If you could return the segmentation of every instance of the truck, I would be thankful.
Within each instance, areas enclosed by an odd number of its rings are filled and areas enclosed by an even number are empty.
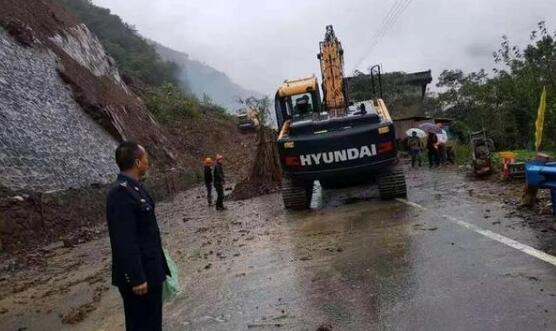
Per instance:
[[[240,110],[236,116],[237,122],[237,127],[241,133],[254,132],[259,126],[259,121],[255,112],[250,110]]]
[[[279,133],[277,144],[283,176],[281,190],[284,205],[286,209],[300,210],[309,208],[312,197],[314,182],[318,180],[324,189],[377,182],[381,198],[388,199],[407,196],[407,190],[405,177],[402,171],[396,167],[398,162],[394,125],[386,105],[382,97],[382,82],[380,65],[371,68],[373,99],[353,104],[349,99],[347,80],[344,76],[344,52],[332,25],[326,27],[325,39],[320,43],[319,58],[322,78],[322,100],[317,78],[313,76],[294,80],[287,80],[278,88],[275,98],[275,110]]]

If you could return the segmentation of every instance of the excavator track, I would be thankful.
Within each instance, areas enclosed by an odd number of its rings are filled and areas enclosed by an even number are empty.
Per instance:
[[[312,185],[305,183],[300,183],[293,180],[289,178],[283,178],[281,192],[285,208],[293,210],[303,210],[309,208],[312,197]]]
[[[407,197],[407,188],[405,176],[402,170],[394,170],[379,177],[377,181],[380,194],[382,199],[386,199],[403,198]]]

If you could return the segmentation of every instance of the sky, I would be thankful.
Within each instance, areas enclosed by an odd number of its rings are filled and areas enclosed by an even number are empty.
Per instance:
[[[314,74],[320,79],[320,69],[317,57],[319,42],[323,39],[326,25],[332,24],[345,50],[345,68],[347,76],[356,69],[365,72],[370,65],[381,64],[384,71],[402,71],[411,72],[431,69],[435,78],[442,70],[459,68],[469,72],[483,68],[490,70],[495,66],[492,55],[500,43],[502,35],[507,35],[511,41],[520,45],[526,45],[530,33],[542,19],[553,32],[556,28],[556,0],[289,0],[92,0],[97,5],[110,9],[128,23],[135,26],[139,33],[176,50],[187,53],[193,58],[224,72],[234,81],[246,88],[273,95],[280,84],[286,79],[302,78]]]

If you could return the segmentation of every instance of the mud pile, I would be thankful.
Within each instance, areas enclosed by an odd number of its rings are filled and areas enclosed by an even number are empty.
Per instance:
[[[202,161],[205,157],[215,157],[216,153],[225,156],[225,163],[224,168],[226,176],[229,182],[237,182],[246,177],[254,162],[256,145],[256,136],[254,133],[244,134],[240,134],[235,123],[228,118],[209,112],[205,112],[201,117],[178,121],[170,124],[168,130],[170,139],[174,142],[178,154],[184,154],[186,153],[194,158],[195,162],[192,166],[198,173],[199,179],[201,179]]]

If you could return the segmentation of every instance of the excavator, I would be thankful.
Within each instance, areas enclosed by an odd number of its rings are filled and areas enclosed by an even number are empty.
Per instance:
[[[315,76],[294,80],[286,80],[278,89],[275,99],[275,110],[279,133],[277,142],[283,176],[281,194],[286,209],[300,210],[309,208],[312,197],[314,182],[318,180],[324,189],[356,185],[377,182],[381,198],[388,199],[407,196],[405,176],[396,166],[398,162],[394,125],[382,96],[382,83],[380,66],[371,67],[373,99],[353,104],[349,99],[347,80],[344,74],[344,51],[341,43],[336,36],[333,26],[326,26],[325,39],[320,42],[320,51],[318,55],[322,78],[322,100],[318,81]]]

